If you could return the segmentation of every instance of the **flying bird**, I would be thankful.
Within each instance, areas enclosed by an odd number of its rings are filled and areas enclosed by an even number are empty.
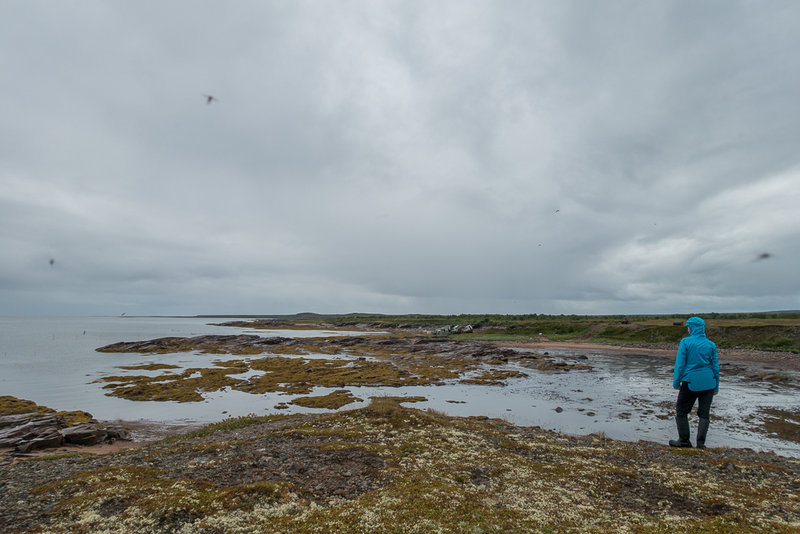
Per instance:
[[[219,102],[219,99],[212,95],[205,94],[201,95],[206,99],[206,104],[208,105],[215,101]]]
[[[757,257],[755,261],[758,261],[768,259],[772,256],[770,255],[772,254],[765,252],[763,253],[762,253]]]
[[[55,261],[53,258],[50,258],[49,263],[52,267],[54,265]]]

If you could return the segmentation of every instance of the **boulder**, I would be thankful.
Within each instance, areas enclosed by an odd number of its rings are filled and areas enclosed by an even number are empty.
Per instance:
[[[63,418],[55,416],[39,416],[30,419],[26,422],[18,426],[8,427],[0,432],[0,447],[13,447],[21,442],[52,434],[54,432],[58,432],[58,429],[65,426]]]
[[[128,430],[121,426],[115,425],[117,426],[107,426],[103,428],[106,432],[106,440],[112,439],[115,440],[122,440],[127,441],[131,440],[130,433]]]
[[[100,443],[105,439],[107,434],[105,430],[92,423],[82,423],[66,428],[59,431],[65,443],[81,445],[94,445]]]
[[[23,453],[28,453],[34,450],[47,448],[58,447],[63,444],[63,438],[58,431],[54,431],[54,432],[19,443],[15,448],[16,451]]]
[[[36,413],[6,415],[0,418],[0,448],[13,447],[18,452],[24,454],[33,450],[60,446],[64,444],[92,445],[107,441],[120,440],[130,440],[130,432],[119,425],[102,426],[96,420],[67,427],[64,417]]]

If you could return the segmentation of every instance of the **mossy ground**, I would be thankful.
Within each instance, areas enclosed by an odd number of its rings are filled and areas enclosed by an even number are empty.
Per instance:
[[[39,484],[31,498],[53,510],[32,527],[31,532],[231,532],[379,532],[487,532],[796,532],[800,527],[800,463],[770,454],[721,449],[675,454],[673,450],[657,444],[616,442],[600,436],[571,437],[536,429],[516,427],[499,420],[448,417],[438,413],[402,407],[392,398],[379,398],[363,409],[298,419],[248,418],[243,424],[217,428],[201,436],[195,434],[110,458],[105,466],[86,465],[67,477]],[[75,458],[53,459],[52,464],[76,462]],[[22,475],[26,465],[13,466]]]

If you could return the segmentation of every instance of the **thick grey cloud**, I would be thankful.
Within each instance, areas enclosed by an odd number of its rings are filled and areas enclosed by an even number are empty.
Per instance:
[[[213,2],[6,2],[0,20],[0,248],[0,314],[150,314],[348,312],[653,313],[799,309],[800,219],[800,111],[799,6],[794,2],[630,2],[237,2],[227,6]],[[206,105],[202,94],[213,94],[220,100]]]

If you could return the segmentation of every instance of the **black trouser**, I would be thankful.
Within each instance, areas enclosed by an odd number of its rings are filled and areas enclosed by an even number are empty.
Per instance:
[[[706,419],[710,419],[710,409],[714,395],[714,389],[702,391],[693,391],[689,388],[687,383],[683,382],[680,388],[676,404],[676,413],[677,417],[687,417],[691,411],[696,400],[699,400],[698,405],[697,414],[699,418]]]

